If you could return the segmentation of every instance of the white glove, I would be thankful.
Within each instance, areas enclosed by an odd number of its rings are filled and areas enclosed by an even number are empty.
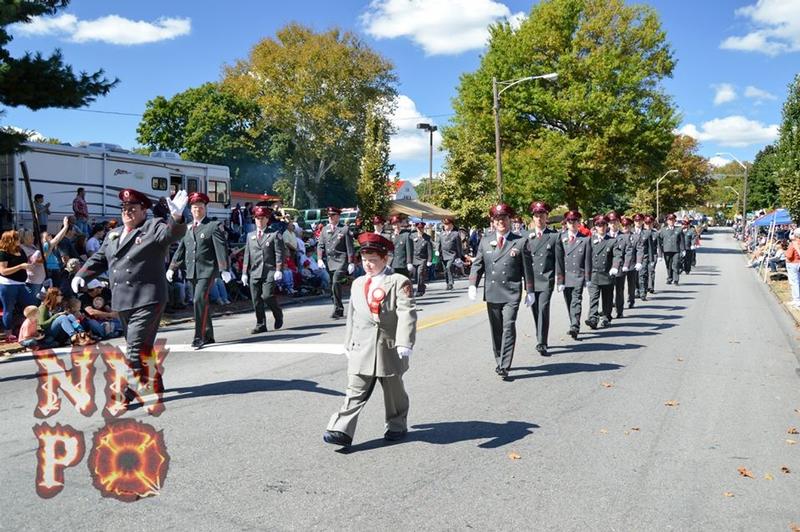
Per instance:
[[[618,269],[614,267],[612,267],[608,272],[610,276],[616,276],[618,273]]]
[[[663,260],[663,257],[659,256],[657,259],[657,263],[660,262],[664,261]]]
[[[591,287],[592,286],[592,282],[591,281],[587,281],[586,283],[586,287],[587,289]]]
[[[683,257],[687,254],[686,253],[685,251],[681,251],[681,257]]]
[[[172,199],[167,198],[167,204],[171,214],[174,217],[182,216],[184,210],[188,202],[188,196],[185,190],[179,190]]]
[[[642,264],[640,263],[636,263],[635,268],[635,269],[637,272],[641,270],[642,268]]]
[[[623,266],[622,269],[623,274],[624,272],[628,272],[629,270],[630,269],[626,266]]]
[[[84,279],[82,277],[76,276],[75,276],[71,282],[71,288],[73,292],[77,294],[80,290],[80,288],[84,287],[86,283]]]
[[[248,283],[249,278],[247,274],[242,274],[241,277],[241,283],[246,286]]]
[[[169,268],[166,272],[166,280],[170,283],[172,283],[174,278],[174,270],[170,269]]]
[[[440,255],[439,251],[436,251],[435,254],[435,256],[440,256]]]
[[[565,287],[566,286],[562,284],[558,284],[560,285],[557,285],[557,292],[561,293],[562,292],[564,291]]]
[[[525,301],[525,305],[526,307],[530,307],[534,304],[535,300],[535,294],[530,292],[526,294]]]
[[[233,276],[231,272],[226,270],[221,272],[221,277],[224,283],[226,283],[230,282],[233,278]]]
[[[696,246],[695,245],[691,245],[690,249],[693,250],[697,249],[696,248]]]
[[[278,270],[274,272],[274,281],[281,281],[283,277],[282,271]]]
[[[463,266],[463,261],[459,258],[458,258],[454,260],[454,265],[459,268]]]
[[[410,358],[413,352],[412,348],[405,347],[401,347],[397,346],[397,352],[400,358]]]
[[[477,287],[475,286],[469,286],[468,291],[468,298],[473,301],[476,300],[477,296]]]
[[[355,266],[353,263],[349,263],[351,264],[348,264],[347,271],[351,276],[355,270]]]
[[[319,268],[325,268],[325,264],[323,260],[322,259],[318,259],[317,263]]]
[[[426,267],[430,267],[432,266],[432,262],[428,261],[427,263],[426,261]]]
[[[414,268],[413,264],[407,264],[407,269],[410,271],[412,271]]]

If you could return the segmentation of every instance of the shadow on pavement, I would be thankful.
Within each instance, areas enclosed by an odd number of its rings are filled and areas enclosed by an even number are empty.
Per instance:
[[[323,323],[307,325],[297,326],[292,326],[287,328],[287,330],[297,331],[301,330],[318,329],[325,329],[345,326],[346,323],[345,320],[337,320],[339,321],[328,323]]]
[[[700,282],[694,283],[689,282],[685,282],[680,285],[681,286],[714,286],[718,283],[698,283]]]
[[[660,298],[656,298],[660,301],[664,301],[683,300],[693,300],[696,298],[692,297],[658,297]],[[682,292],[685,293],[687,292]]]
[[[654,314],[636,314],[635,317],[638,318],[645,319],[668,320],[672,320],[679,319],[683,317],[682,315]],[[682,308],[684,307],[676,307],[676,309]]]
[[[345,396],[339,391],[318,387],[318,382],[296,379],[288,380],[266,379],[245,379],[241,380],[227,381],[189,387],[169,387],[165,392],[176,392],[181,395],[171,395],[163,397],[163,402],[199,397],[236,395],[261,392],[286,391],[297,391],[337,396]]]
[[[322,334],[321,332],[317,333],[291,334],[281,333],[272,330],[265,333],[260,333],[244,338],[214,343],[208,345],[217,346],[236,345],[258,343],[266,341],[274,341],[300,339],[308,338],[314,336],[318,336]]]
[[[643,309],[664,309],[673,311],[676,310],[684,310],[687,308],[683,306],[669,305],[654,305],[649,303],[640,304],[635,307],[636,310]],[[655,299],[651,299],[651,301],[655,301]]]
[[[388,446],[417,441],[437,445],[446,445],[474,440],[490,440],[476,445],[480,448],[487,449],[498,448],[522,439],[533,432],[539,425],[532,423],[517,421],[508,421],[504,423],[498,423],[479,421],[453,421],[447,422],[419,424],[412,426],[405,439],[398,442],[388,442],[381,438],[368,441],[337,451],[343,454],[369,450]]]
[[[542,377],[587,372],[608,371],[620,369],[623,365],[612,363],[600,363],[596,364],[586,363],[552,363],[538,366],[533,366],[513,368],[510,371],[529,371],[530,373],[512,376],[510,380],[514,381],[527,378]],[[593,351],[607,351],[625,349],[637,349],[645,346],[634,344],[575,344],[568,346],[561,346],[570,352]]]

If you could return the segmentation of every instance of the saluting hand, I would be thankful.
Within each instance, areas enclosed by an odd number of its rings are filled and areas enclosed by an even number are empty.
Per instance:
[[[174,278],[174,270],[170,269],[169,268],[166,272],[166,280],[170,283],[172,283]]]
[[[277,270],[274,274],[274,281],[280,281],[283,279],[283,275],[281,270]]]
[[[349,263],[351,264],[348,264],[347,271],[349,275],[352,275],[355,270],[355,266],[353,263]]]
[[[526,294],[525,301],[525,305],[526,307],[530,307],[534,304],[535,300],[535,293],[530,292]]]
[[[248,275],[243,273],[241,276],[241,283],[246,286],[248,283],[249,278]]]
[[[176,221],[180,220],[182,218],[183,212],[188,202],[188,196],[185,190],[179,190],[172,199],[167,198],[167,204],[171,214]]]
[[[80,289],[85,286],[85,281],[82,277],[76,276],[72,279],[70,287],[75,294],[79,293]]]
[[[477,296],[477,287],[475,286],[469,286],[468,291],[468,298],[473,301],[476,300]]]

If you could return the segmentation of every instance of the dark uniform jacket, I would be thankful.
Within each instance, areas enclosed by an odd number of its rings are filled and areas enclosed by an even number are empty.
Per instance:
[[[564,250],[560,240],[558,232],[547,227],[543,231],[541,237],[537,237],[535,228],[526,237],[526,245],[531,256],[533,291],[539,291],[552,290],[554,283],[563,284],[564,276],[563,272],[564,260]]]
[[[653,262],[656,258],[657,254],[656,249],[657,245],[657,241],[653,236],[654,231],[648,229],[642,228],[639,235],[642,243],[642,258],[644,262]]]
[[[321,230],[317,247],[317,254],[318,258],[326,262],[328,269],[332,271],[341,270],[346,270],[348,263],[355,263],[355,254],[352,235],[347,227],[340,227],[332,228],[328,225]]]
[[[267,278],[270,272],[274,272],[278,267],[282,267],[285,255],[285,248],[282,233],[275,231],[262,233],[261,239],[258,239],[258,229],[247,234],[243,260],[243,273],[247,274],[250,279],[263,279]]]
[[[659,231],[654,228],[646,231],[650,231],[651,249],[652,254],[651,261],[655,261],[656,259],[661,253],[659,234]]]
[[[107,270],[109,278],[109,287],[112,293],[112,308],[117,311],[126,311],[167,301],[167,284],[164,267],[167,260],[170,246],[185,235],[187,228],[185,223],[178,223],[170,216],[166,222],[160,219],[149,219],[122,239],[123,226],[107,234],[100,249],[89,258],[77,275],[88,281]]]
[[[696,235],[695,230],[691,228],[683,232],[683,238],[684,250],[691,250],[692,246],[694,246],[696,239]]]
[[[455,259],[464,259],[464,252],[459,233],[456,229],[448,233],[443,231],[439,236],[437,250],[441,259],[447,261]]]
[[[626,234],[620,231],[614,236],[608,235],[615,240],[615,244],[617,248],[619,248],[618,252],[622,258],[620,267],[618,269],[617,277],[624,276],[623,268],[630,269],[632,268],[633,250],[630,240],[630,233]]]
[[[413,245],[413,260],[412,264],[416,266],[422,265],[432,261],[433,255],[433,247],[431,239],[429,235],[423,233],[421,236],[419,232],[414,232],[411,234],[411,238]]]
[[[565,231],[560,234],[562,244],[564,251],[564,286],[573,288],[583,286],[583,283],[591,281],[592,267],[592,261],[591,244],[589,238],[583,236],[579,233],[576,234],[573,243],[568,242],[570,241],[569,232]]]
[[[684,241],[681,228],[676,225],[671,228],[669,226],[665,225],[659,232],[658,236],[661,253],[668,252],[679,252],[684,250]]]
[[[620,269],[622,260],[621,250],[616,244],[616,240],[607,234],[603,236],[595,235],[591,236],[592,264],[592,269],[591,282],[596,285],[601,286],[605,286],[613,284],[614,280],[609,273],[610,269],[615,268]]]
[[[510,232],[506,234],[502,247],[498,247],[497,234],[492,232],[484,236],[479,244],[477,252],[470,269],[470,285],[476,286],[481,276],[484,276],[484,300],[489,303],[510,303],[519,302],[522,294],[522,285],[525,284],[526,291],[531,292],[533,288],[530,255],[526,245],[526,240],[520,236]]]
[[[408,264],[412,264],[414,247],[410,232],[405,229],[396,234],[392,234],[391,239],[394,245],[394,250],[390,266],[395,269],[406,269]]]
[[[226,237],[221,221],[211,221],[207,216],[195,228],[191,222],[185,235],[181,240],[170,265],[170,269],[176,270],[185,264],[186,278],[191,280],[215,277],[221,271],[228,270],[227,259]]]
[[[649,239],[643,230],[637,234],[635,229],[631,229],[629,241],[631,246],[632,260],[633,265],[644,263],[647,259],[645,250],[645,246],[649,246]]]

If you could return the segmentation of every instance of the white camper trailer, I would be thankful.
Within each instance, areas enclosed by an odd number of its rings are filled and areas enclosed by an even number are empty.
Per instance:
[[[169,152],[155,152],[148,156],[133,154],[112,145],[100,143],[83,147],[34,143],[25,143],[27,151],[17,154],[0,157],[0,202],[10,213],[14,227],[31,226],[32,217],[20,165],[20,161],[26,161],[34,195],[41,193],[50,204],[50,229],[56,229],[64,215],[73,215],[72,204],[78,187],[84,187],[90,215],[90,222],[120,217],[118,192],[126,188],[133,188],[149,196],[154,204],[162,197],[182,188],[189,193],[197,191],[206,193],[211,201],[208,206],[208,216],[225,219],[229,216],[230,182],[228,167],[181,160],[178,156]]]

